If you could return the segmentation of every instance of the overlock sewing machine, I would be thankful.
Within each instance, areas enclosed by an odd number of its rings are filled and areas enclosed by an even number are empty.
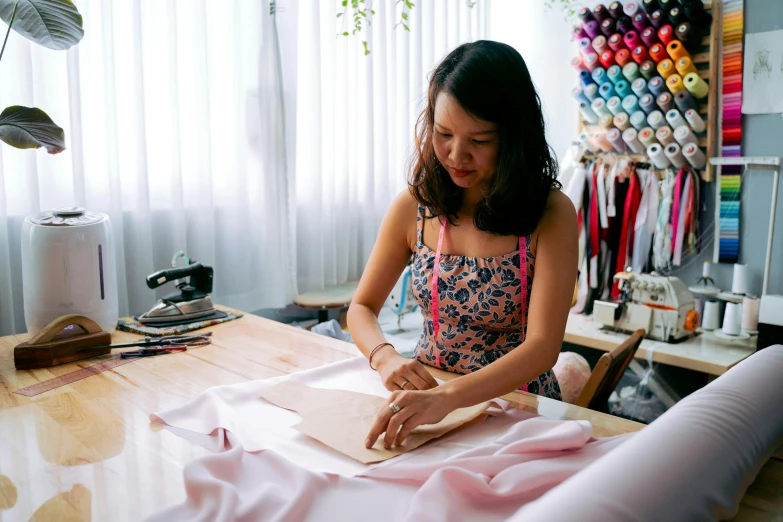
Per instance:
[[[620,298],[615,302],[597,300],[594,304],[593,319],[608,329],[631,332],[641,328],[645,329],[648,338],[675,343],[693,336],[699,325],[699,313],[694,309],[694,297],[681,280],[673,276],[663,276],[655,273],[647,274],[631,272],[621,272],[614,275],[614,279],[619,281]]]

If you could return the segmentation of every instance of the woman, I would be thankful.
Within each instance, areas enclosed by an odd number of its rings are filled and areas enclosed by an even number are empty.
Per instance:
[[[417,149],[407,190],[398,196],[389,209],[347,316],[352,337],[392,394],[365,442],[370,448],[384,431],[384,447],[400,444],[417,425],[437,423],[454,409],[475,405],[519,388],[559,400],[560,391],[552,370],[560,350],[577,273],[577,217],[571,201],[559,189],[556,164],[545,138],[545,127],[539,99],[522,57],[512,47],[489,40],[460,45],[434,71],[429,86],[427,104],[417,123]],[[376,317],[412,254],[414,258],[413,286],[426,323],[413,360],[404,359],[384,338]],[[439,387],[423,365],[466,375]]]

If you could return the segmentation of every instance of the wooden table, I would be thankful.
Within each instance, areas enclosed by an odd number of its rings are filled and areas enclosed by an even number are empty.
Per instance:
[[[11,349],[28,336],[8,336],[0,339],[0,520],[9,520],[115,520],[137,520],[185,500],[182,467],[208,451],[179,437],[149,421],[149,413],[177,406],[209,387],[267,378],[315,367],[360,355],[353,345],[248,314],[241,319],[214,327],[213,344],[182,353],[142,359],[29,399],[12,391],[93,363],[99,358],[47,369],[15,371]],[[522,408],[551,418],[591,420],[599,437],[639,430],[640,424],[525,393],[515,393],[510,396]],[[132,338],[130,334],[117,332],[113,335],[115,343]]]
[[[666,343],[645,338],[636,354],[636,358],[646,360],[649,350],[653,349],[653,361],[659,363],[702,372],[714,377],[721,375],[738,363],[755,352],[755,336],[746,341],[723,341],[710,332],[704,332],[699,335],[676,344]],[[609,352],[623,342],[629,336],[627,334],[603,330],[601,325],[590,318],[581,314],[569,314],[564,340],[569,343]]]

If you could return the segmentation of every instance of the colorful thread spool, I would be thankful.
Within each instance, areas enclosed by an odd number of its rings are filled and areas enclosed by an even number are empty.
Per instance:
[[[658,36],[660,40],[664,45],[668,45],[672,41],[673,41],[675,37],[673,27],[667,24],[659,28],[658,32]],[[588,35],[590,32],[588,29]]]
[[[611,113],[615,116],[623,111],[621,99],[617,96],[613,96],[607,100],[607,107]]]
[[[639,98],[644,95],[649,93],[647,86],[647,81],[643,78],[640,77],[633,81],[631,85],[632,90],[634,94]]]
[[[676,27],[679,24],[686,21],[684,11],[678,6],[671,8],[668,14],[669,22],[670,20],[671,25]]]
[[[706,158],[704,154],[698,146],[694,143],[690,143],[682,147],[683,154],[686,159],[690,165],[694,168],[698,169],[702,169],[706,164]]]
[[[675,141],[673,135],[672,129],[669,126],[665,125],[656,130],[655,136],[658,142],[665,146]]]
[[[619,112],[615,117],[613,121],[614,125],[618,128],[624,131],[630,127],[631,127],[630,118],[627,113],[623,112]]]
[[[621,67],[628,63],[631,59],[630,52],[626,49],[620,49],[615,55],[615,60]]]
[[[579,103],[583,102],[589,104],[590,102],[580,87],[576,86],[571,90],[571,94],[572,98],[576,100]]]
[[[630,82],[632,82],[642,76],[639,70],[639,66],[634,62],[630,62],[624,66],[622,70],[624,78]]]
[[[677,6],[680,3],[679,0],[659,0],[659,8],[667,12],[673,7]]]
[[[697,69],[693,63],[691,57],[684,57],[676,60],[675,64],[678,74],[684,77],[689,73],[698,73]]]
[[[666,157],[663,151],[663,147],[659,143],[654,143],[647,148],[646,152],[651,161],[657,169],[664,169],[670,166],[670,162]]]
[[[650,48],[649,52],[652,59],[656,64],[661,62],[666,59],[668,59],[668,54],[664,46],[660,43],[656,43]]]
[[[592,42],[592,46],[596,53],[600,55],[600,54],[609,49],[606,37],[602,35],[596,37]]]
[[[622,35],[618,33],[613,33],[608,39],[608,46],[613,52],[617,52],[618,50],[626,48],[623,39]]]
[[[601,34],[600,29],[599,22],[592,20],[584,24],[585,31],[587,32],[589,39],[593,39]]]
[[[615,54],[610,50],[606,50],[601,54],[600,61],[601,65],[605,68],[608,69],[615,64]]]
[[[596,20],[601,21],[606,19],[611,18],[611,16],[606,8],[603,4],[597,4],[593,9],[593,15]]]
[[[659,29],[668,22],[668,17],[663,10],[659,9],[650,14],[649,19],[652,25],[657,29]]]
[[[592,12],[589,8],[584,7],[580,9],[579,8],[578,15],[584,24],[585,24],[591,21],[595,20],[594,16]]]
[[[616,28],[617,26],[617,32],[624,34],[634,29],[631,18],[627,16],[623,15],[617,19]]]
[[[656,103],[655,98],[652,94],[644,94],[639,99],[639,104],[642,110],[645,114],[649,114],[653,111],[659,109]]]
[[[616,83],[623,79],[622,72],[622,68],[615,64],[607,69],[607,76],[612,83]]]
[[[614,96],[617,96],[617,93],[612,83],[610,82],[606,82],[601,84],[599,88],[599,93],[601,97],[605,100],[607,100]]]
[[[634,1],[627,1],[624,6],[624,12],[626,16],[632,18],[639,12],[639,8],[638,4]]]
[[[635,47],[632,53],[632,58],[638,65],[650,59],[649,53],[646,47],[642,45]]]
[[[618,96],[624,98],[632,93],[631,84],[625,80],[619,80],[614,86]]]
[[[583,131],[579,136],[579,140],[582,146],[591,152],[596,152],[597,150],[596,146],[595,146],[590,138],[588,133]]]
[[[602,67],[597,67],[592,73],[592,77],[596,83],[600,85],[608,81],[606,74],[606,70]]]
[[[669,92],[662,92],[656,99],[656,103],[663,113],[667,112],[673,108],[673,95]]]
[[[570,63],[571,65],[574,70],[579,71],[580,71],[587,68],[584,66],[582,58],[578,56],[571,58]]]
[[[701,42],[702,36],[701,32],[694,28],[692,26],[689,22],[684,22],[675,27],[675,34],[678,40],[680,40],[691,53],[697,51],[701,46]]]
[[[579,74],[580,80],[580,81],[583,86],[586,86],[592,83],[595,83],[595,81],[592,77],[592,75],[590,71],[582,69]]]
[[[677,109],[670,109],[666,114],[666,119],[668,123],[672,128],[676,128],[683,125],[687,125],[686,121]]]
[[[652,128],[648,127],[644,127],[639,131],[638,136],[639,140],[643,145],[646,148],[655,143],[657,143],[655,136],[655,132]]]
[[[712,15],[705,10],[702,2],[694,0],[695,1],[688,1],[683,7],[686,16],[693,26],[696,29],[701,32],[708,29],[712,22]]]
[[[606,137],[606,131],[602,129],[597,131],[593,133],[593,140],[602,151],[606,152],[613,152],[613,147]]]
[[[680,146],[676,143],[671,143],[666,145],[664,149],[665,154],[669,161],[677,168],[681,168],[687,166],[687,160],[683,155]]]
[[[674,131],[674,136],[676,141],[682,146],[684,146],[689,143],[698,143],[696,138],[689,126],[683,125],[684,126],[677,127]]]
[[[614,149],[618,152],[622,153],[626,151],[625,143],[622,138],[622,134],[620,130],[616,128],[613,128],[608,131],[606,135],[607,139],[612,145]]]
[[[584,37],[586,38],[581,38],[578,42],[578,47],[580,55],[584,56],[590,53],[595,52],[592,46],[592,40],[588,37]]]
[[[638,101],[638,99],[633,93],[623,98],[622,104],[622,108],[625,113],[632,114],[641,111]]]
[[[665,88],[665,84],[663,79],[659,76],[655,76],[649,80],[648,84],[648,88],[653,95],[657,96],[664,92]]]
[[[659,5],[658,0],[642,0],[642,6],[648,15],[653,13],[653,12],[659,8]]]
[[[686,89],[682,78],[679,74],[673,74],[666,80],[667,87],[673,95]]]
[[[616,22],[613,18],[609,18],[602,21],[600,27],[602,34],[607,37],[611,36],[616,30]]]
[[[583,58],[583,62],[585,66],[591,73],[600,65],[599,59],[598,55],[594,52],[586,54]]]
[[[651,25],[645,13],[640,11],[633,17],[632,22],[637,32],[641,33],[644,29],[651,26]]]
[[[608,9],[610,14],[612,18],[616,19],[624,15],[623,7],[622,2],[618,1],[614,1],[609,5]]]
[[[587,34],[582,25],[575,25],[577,26],[573,26],[572,33],[573,31],[573,36],[575,40],[578,40],[582,38],[588,38]]]
[[[632,50],[638,46],[643,45],[643,42],[640,37],[638,33],[634,30],[635,31],[630,31],[624,34],[623,39],[625,44],[627,48]]]
[[[591,108],[599,117],[606,114],[612,115],[606,106],[606,100],[602,98],[597,98],[591,102]]]
[[[674,40],[667,44],[667,52],[672,60],[678,60],[686,57],[690,58],[690,54],[682,43],[676,40]]]
[[[650,80],[655,75],[657,71],[655,62],[651,60],[647,60],[640,65],[639,69],[641,74],[646,80]]]
[[[646,115],[641,111],[637,111],[630,116],[630,122],[632,127],[638,130],[643,129],[646,125]]]
[[[706,97],[709,93],[709,86],[697,73],[688,73],[683,80],[685,86],[694,98],[699,99]]]
[[[659,42],[656,29],[652,27],[647,27],[641,31],[641,38],[644,43],[648,48],[654,45]]]
[[[697,104],[689,92],[687,90],[679,92],[675,96],[675,103],[679,111],[684,114],[690,109],[697,110],[698,108]]]
[[[691,128],[695,132],[700,133],[706,131],[706,126],[702,118],[695,109],[688,109],[685,113],[685,118]]]
[[[592,83],[583,87],[583,91],[585,95],[591,103],[594,100],[600,97],[600,95],[598,92],[598,84]],[[589,107],[589,102],[588,105]]]
[[[599,124],[602,128],[607,129],[614,128],[613,121],[613,115],[609,114],[604,114],[599,117]]]
[[[598,122],[598,118],[597,114],[593,111],[589,105],[583,102],[579,103],[579,109],[582,116],[584,120],[590,124],[595,124]]]
[[[656,110],[647,115],[646,120],[649,126],[656,130],[666,124],[665,119],[663,115],[660,110]]]
[[[644,152],[644,148],[638,138],[638,131],[632,127],[624,130],[622,136],[624,141],[629,149],[634,153],[639,154]]]
[[[671,75],[676,74],[676,70],[674,64],[672,60],[667,58],[658,63],[657,68],[658,73],[664,80],[668,79]]]

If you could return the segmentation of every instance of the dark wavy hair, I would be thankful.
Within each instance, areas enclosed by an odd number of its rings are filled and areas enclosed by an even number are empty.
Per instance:
[[[557,179],[558,169],[554,154],[545,137],[545,125],[540,100],[522,56],[513,48],[505,44],[484,40],[464,44],[456,48],[437,66],[430,79],[426,107],[419,116],[416,126],[416,145],[408,182],[411,192],[419,203],[428,208],[433,216],[445,216],[453,224],[462,205],[463,190],[455,184],[436,156],[432,141],[435,107],[438,94],[445,92],[454,97],[467,112],[477,118],[497,125],[499,133],[499,151],[496,171],[489,186],[474,213],[474,222],[477,229],[495,234],[524,236],[534,231],[543,215],[550,190],[562,188]]]

